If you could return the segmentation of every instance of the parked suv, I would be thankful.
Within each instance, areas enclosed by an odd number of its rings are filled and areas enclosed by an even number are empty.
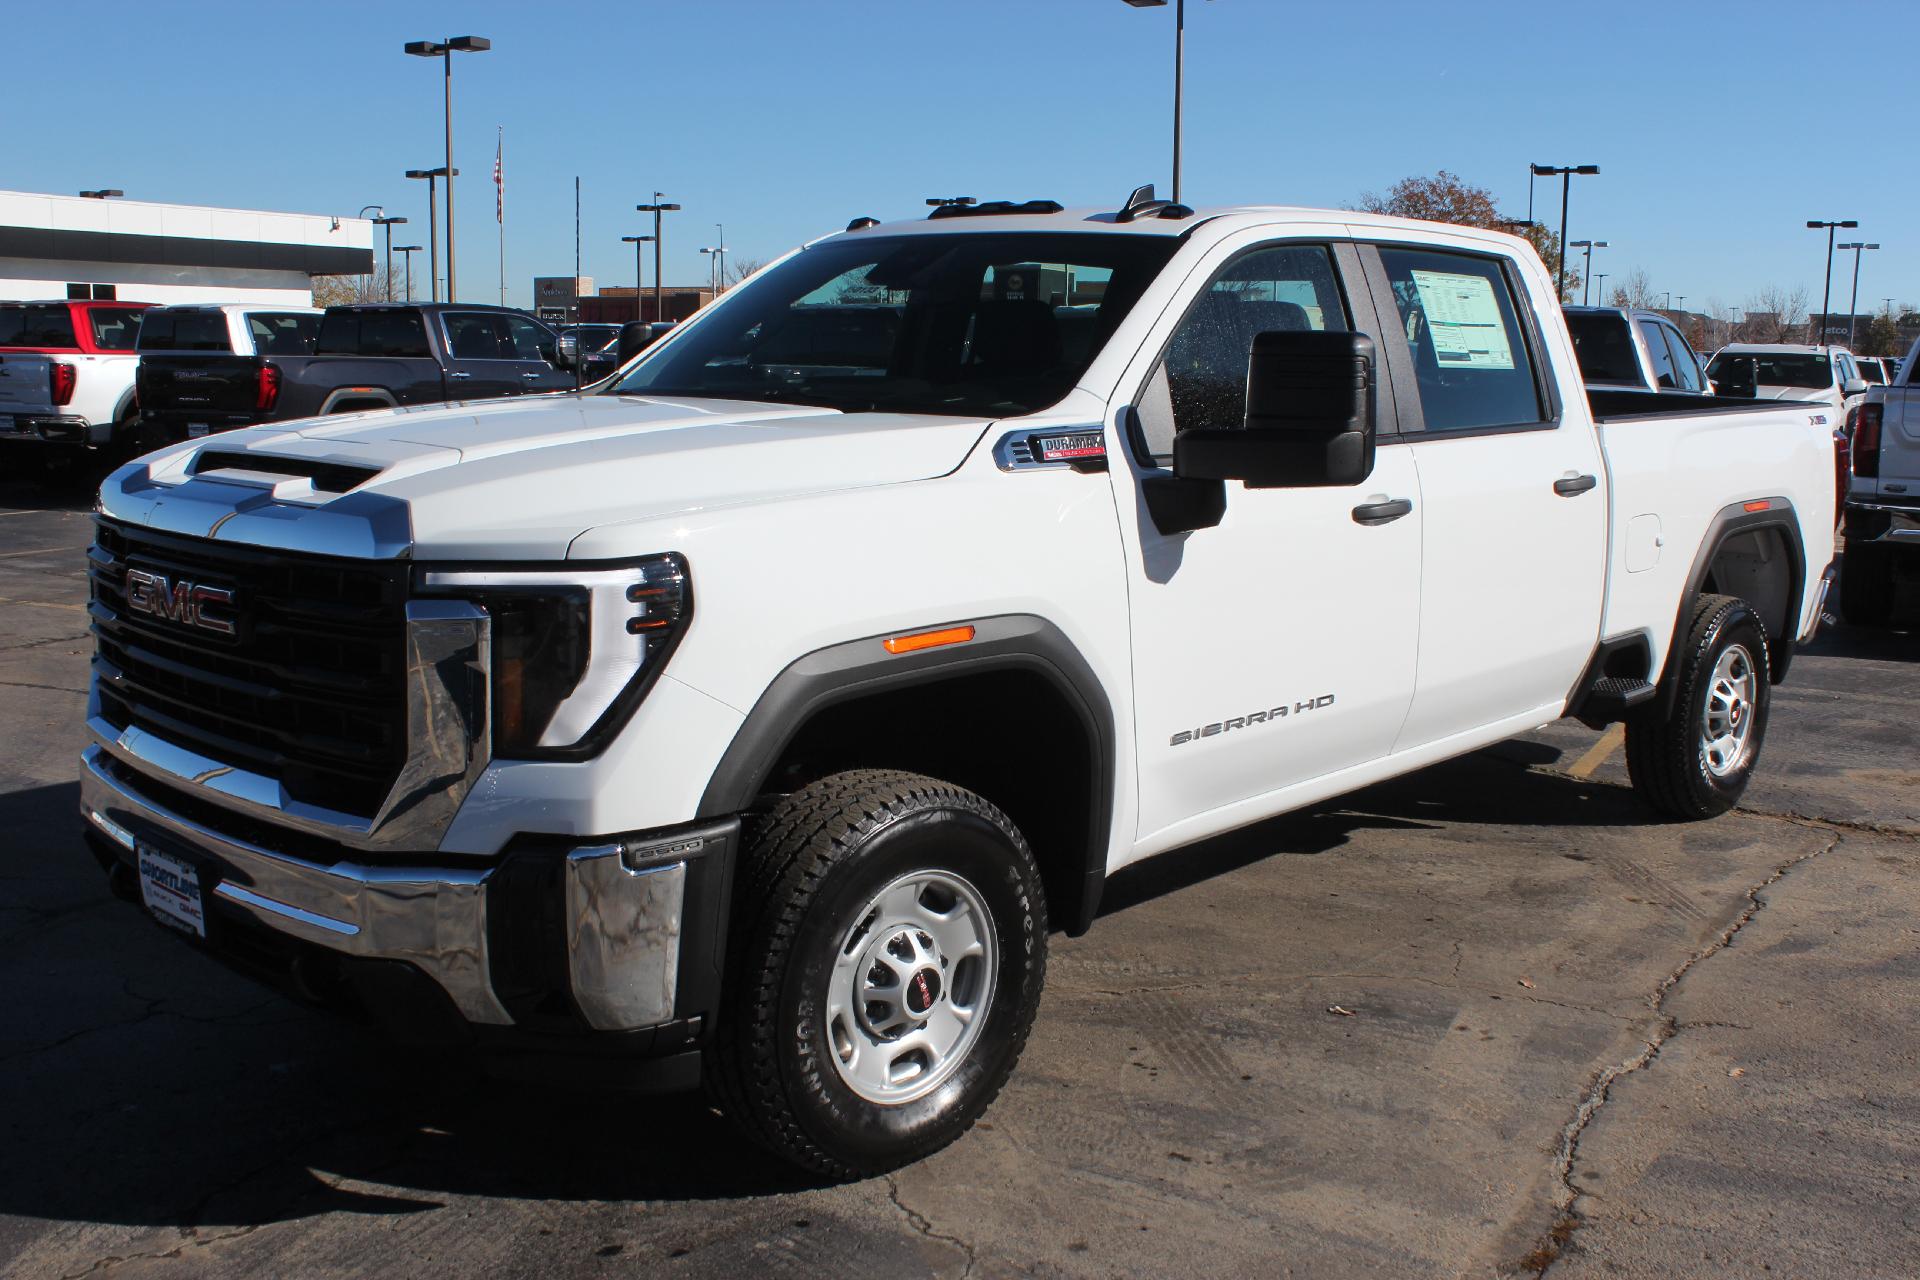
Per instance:
[[[129,446],[138,424],[138,406],[135,392],[136,338],[145,303],[96,301],[0,302],[0,440],[31,446],[44,454],[52,450],[71,455]]]
[[[144,315],[139,337],[138,396],[149,435],[168,442],[268,420],[277,406],[283,372],[276,360],[313,354],[322,312],[318,309],[237,304],[154,307]]]
[[[1563,310],[1583,377],[1589,387],[1644,390],[1675,395],[1712,395],[1714,389],[1690,343],[1666,317],[1655,311],[1627,308],[1566,306]]]
[[[1623,720],[1633,787],[1661,814],[1701,820],[1735,804],[1762,755],[1772,690],[1817,624],[1834,528],[1827,428],[1819,405],[1705,403],[1584,387],[1550,276],[1526,241],[1492,231],[1325,210],[1181,207],[1142,190],[1118,210],[993,202],[824,237],[753,275],[590,393],[379,412],[186,442],[119,470],[103,485],[91,559],[96,647],[79,804],[110,882],[184,937],[468,1050],[617,1055],[631,1083],[710,1086],[720,1107],[769,1150],[832,1178],[874,1174],[938,1150],[979,1118],[1015,1068],[1040,1002],[1051,930],[1086,931],[1112,871],[1574,715],[1592,727]]]

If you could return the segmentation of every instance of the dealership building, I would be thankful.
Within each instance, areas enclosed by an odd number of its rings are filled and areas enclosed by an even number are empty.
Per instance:
[[[372,223],[356,218],[227,209],[112,199],[0,191],[0,300],[111,299],[160,303],[205,302],[257,302],[278,305],[311,305],[313,276],[371,274],[374,264]]]

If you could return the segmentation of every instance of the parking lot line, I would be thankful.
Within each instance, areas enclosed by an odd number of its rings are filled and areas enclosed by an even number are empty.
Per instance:
[[[19,605],[33,607],[40,607],[79,612],[87,612],[87,605],[59,602],[41,601],[17,598],[0,597],[0,605]]]
[[[56,547],[32,549],[10,552],[0,552],[0,558],[14,558],[38,555],[55,554],[65,555],[78,553],[82,554],[88,549],[83,546],[78,548],[66,547]]]
[[[1624,725],[1617,723],[1608,728],[1602,736],[1568,771],[1569,775],[1576,778],[1588,778],[1624,741]]]

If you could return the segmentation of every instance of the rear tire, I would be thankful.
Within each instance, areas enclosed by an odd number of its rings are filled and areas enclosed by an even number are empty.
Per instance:
[[[1865,627],[1886,626],[1892,619],[1895,594],[1893,558],[1888,547],[1849,540],[1845,545],[1842,564],[1840,599],[1841,612],[1848,624]]]
[[[704,1072],[715,1102],[748,1136],[791,1164],[839,1180],[878,1174],[930,1155],[957,1139],[976,1121],[1006,1082],[1026,1042],[1045,977],[1046,923],[1040,877],[1025,841],[1004,814],[976,794],[934,779],[894,771],[857,771],[830,776],[784,799],[757,825],[740,873],[727,965],[728,995]]]
[[[1662,717],[1657,705],[1636,712],[1626,720],[1626,756],[1632,786],[1642,799],[1661,814],[1683,820],[1699,820],[1726,812],[1740,800],[1763,747],[1770,703],[1770,669],[1765,628],[1751,606],[1736,597],[1709,594],[1698,600],[1683,642],[1673,657],[1680,673],[1671,712]]]

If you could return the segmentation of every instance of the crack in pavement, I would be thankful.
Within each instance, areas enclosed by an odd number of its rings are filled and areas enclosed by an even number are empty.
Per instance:
[[[1665,1001],[1695,966],[1727,948],[1738,934],[1767,905],[1760,895],[1798,866],[1837,848],[1845,839],[1844,824],[1815,823],[1807,820],[1781,819],[1829,831],[1830,841],[1777,865],[1766,878],[1746,890],[1747,907],[1705,947],[1697,950],[1660,982],[1646,998],[1649,1014],[1656,1020],[1640,1051],[1625,1061],[1603,1069],[1590,1084],[1568,1123],[1562,1130],[1554,1161],[1555,1190],[1552,1207],[1557,1217],[1544,1240],[1519,1264],[1521,1268],[1543,1276],[1562,1256],[1583,1219],[1574,1207],[1583,1191],[1576,1185],[1574,1171],[1583,1134],[1609,1099],[1613,1084],[1623,1077],[1645,1069],[1684,1027],[1677,1019],[1663,1012]]]
[[[28,688],[67,693],[76,695],[85,696],[89,691],[85,689],[72,688],[20,681],[0,681],[0,687]]]
[[[891,1203],[898,1209],[912,1227],[924,1237],[952,1245],[962,1251],[966,1258],[966,1266],[962,1273],[962,1280],[971,1275],[977,1260],[974,1246],[959,1237],[935,1231],[929,1219],[903,1202],[897,1176],[888,1173],[885,1178]]]
[[[199,1238],[195,1227],[182,1228],[188,1238],[171,1249],[163,1251],[113,1255],[97,1260],[84,1271],[65,1274],[60,1280],[82,1280],[86,1277],[104,1274],[127,1263],[179,1259],[189,1248],[200,1249],[245,1236],[258,1230],[259,1226],[243,1226],[216,1236]]]
[[[4,646],[0,646],[0,654],[17,652],[60,643],[74,643],[91,639],[89,633],[82,633],[72,636],[59,636]]]

